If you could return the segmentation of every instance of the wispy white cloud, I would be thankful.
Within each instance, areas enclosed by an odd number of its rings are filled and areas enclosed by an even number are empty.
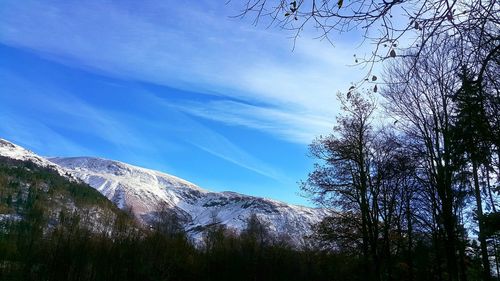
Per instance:
[[[43,3],[32,1],[6,1],[0,12],[0,43],[34,49],[49,58],[70,65],[122,78],[150,82],[238,99],[256,105],[240,111],[233,108],[242,109],[242,104],[232,104],[228,102],[212,103],[214,115],[206,114],[209,108],[199,106],[188,111],[192,114],[270,132],[277,131],[275,135],[288,141],[306,143],[316,135],[328,132],[327,120],[333,121],[337,110],[335,92],[349,87],[349,81],[356,81],[356,70],[345,66],[352,63],[352,54],[357,52],[338,43],[335,48],[326,42],[301,37],[292,53],[292,41],[286,39],[286,35],[273,29],[255,28],[247,22],[230,20],[227,16],[236,12],[222,2],[198,1],[190,3],[174,1],[141,1],[140,5],[134,2],[70,1],[50,1]]]
[[[279,138],[289,140],[296,143],[303,144],[309,144],[314,137],[320,132],[326,132],[332,128],[331,119],[315,115],[305,112],[288,112],[270,107],[256,106],[234,101],[213,101],[211,102],[197,103],[191,102],[175,106],[183,111],[193,115],[225,123],[231,125],[235,125],[242,126],[263,131]]]

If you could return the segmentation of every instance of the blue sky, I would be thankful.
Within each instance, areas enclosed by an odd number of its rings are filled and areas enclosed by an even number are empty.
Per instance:
[[[362,74],[360,70],[347,66],[353,63],[353,54],[362,52],[354,48],[356,36],[345,36],[333,46],[326,42],[316,40],[306,30],[294,49],[290,34],[277,28],[266,28],[265,24],[253,26],[250,19],[235,19],[228,17],[238,12],[238,0],[225,5],[225,1],[92,1],[18,1],[0,0],[0,137],[10,140],[45,156],[95,156],[114,159],[176,175],[211,190],[230,190],[305,205],[309,204],[299,193],[297,181],[305,179],[314,162],[307,155],[307,146],[316,135],[330,133],[338,108],[335,98],[336,91],[347,89]]]

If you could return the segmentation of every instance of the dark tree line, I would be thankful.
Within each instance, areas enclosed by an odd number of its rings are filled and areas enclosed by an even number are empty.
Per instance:
[[[77,213],[60,213],[58,226],[48,230],[44,225],[43,210],[38,207],[27,208],[27,216],[25,220],[4,224],[0,233],[0,280],[7,280],[247,280],[364,280],[344,264],[345,257],[324,251],[302,250],[294,249],[284,241],[273,241],[267,234],[259,220],[254,217],[249,220],[247,229],[239,235],[220,225],[208,227],[202,246],[197,245],[188,239],[185,233],[177,231],[171,232],[163,230],[173,228],[158,223],[150,231],[139,230],[130,224],[129,217],[125,216],[116,220],[109,233],[98,233],[80,224],[81,218]]]
[[[169,208],[158,206],[158,211],[149,228],[140,227],[133,219],[132,214],[118,210],[112,203],[89,186],[78,182],[71,182],[54,171],[26,162],[0,157],[0,280],[147,280],[342,280],[364,280],[353,269],[352,264],[345,263],[348,256],[310,248],[298,249],[289,245],[287,237],[274,237],[268,229],[269,225],[253,214],[248,220],[246,228],[240,233],[227,228],[214,217],[214,223],[203,229],[203,240],[196,242],[189,239],[182,226],[182,220]],[[106,210],[110,212],[87,212],[85,208]]]

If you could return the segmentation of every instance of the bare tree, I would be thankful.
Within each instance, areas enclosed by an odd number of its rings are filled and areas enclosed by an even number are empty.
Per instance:
[[[369,78],[374,63],[398,56],[413,56],[419,59],[425,49],[437,47],[431,38],[445,36],[462,43],[462,47],[457,50],[462,57],[481,63],[485,67],[500,53],[500,3],[495,0],[479,1],[457,0],[406,0],[376,1],[354,0],[350,1],[336,0],[243,0],[240,17],[248,15],[255,17],[254,23],[264,20],[270,25],[277,25],[291,32],[296,40],[305,28],[311,27],[317,31],[318,38],[328,40],[333,43],[330,39],[334,33],[346,33],[354,30],[362,33],[362,41],[373,45],[372,53],[365,57],[355,57],[355,63],[366,64],[370,67],[364,78]],[[481,70],[480,77],[485,72]]]
[[[420,179],[424,184],[428,200],[427,206],[431,206],[431,211],[438,231],[444,234],[444,244],[446,252],[447,270],[450,280],[458,280],[457,235],[457,211],[461,202],[455,183],[457,171],[452,144],[452,113],[454,106],[452,98],[460,86],[460,82],[454,70],[456,66],[454,60],[450,59],[450,46],[444,42],[440,48],[427,48],[425,54],[425,60],[420,60],[415,64],[414,60],[405,61],[405,64],[393,65],[388,71],[389,85],[381,92],[387,101],[386,106],[388,110],[397,121],[400,129],[414,140],[413,149],[419,160]],[[398,83],[402,80],[407,81],[406,83]]]
[[[360,252],[364,258],[366,268],[372,267],[372,271],[365,274],[376,280],[389,279],[393,278],[393,264],[395,256],[400,256],[406,242],[406,249],[412,250],[412,204],[414,188],[411,179],[414,172],[414,166],[399,136],[389,128],[375,129],[372,124],[375,107],[374,100],[362,97],[360,93],[353,91],[346,97],[339,95],[345,114],[340,116],[332,134],[326,137],[320,137],[311,146],[311,154],[320,161],[303,185],[303,189],[310,193],[317,202],[327,206],[333,210],[334,216],[327,218],[316,227],[316,238],[328,241],[335,251],[343,251],[353,254]],[[411,253],[407,257],[407,261],[411,266]],[[410,276],[412,270],[410,265]]]

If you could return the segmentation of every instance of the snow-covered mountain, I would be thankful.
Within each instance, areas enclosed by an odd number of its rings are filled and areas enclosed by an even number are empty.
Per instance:
[[[0,155],[22,160],[28,160],[44,166],[49,166],[55,169],[62,175],[68,174],[85,182],[96,189],[122,209],[130,209],[139,220],[145,224],[150,223],[159,209],[162,205],[169,208],[182,218],[185,229],[192,238],[199,241],[202,236],[202,230],[216,221],[238,231],[243,230],[249,217],[253,214],[257,215],[259,219],[268,225],[270,232],[277,236],[288,236],[294,244],[299,245],[303,243],[303,237],[310,233],[311,225],[319,222],[326,214],[325,210],[292,205],[268,199],[244,195],[232,192],[210,192],[182,179],[160,172],[131,165],[116,161],[89,157],[53,158],[45,159],[21,147],[0,139]]]
[[[115,161],[96,158],[82,157],[49,159],[59,165],[74,175],[98,190],[121,208],[130,208],[136,216],[144,222],[148,223],[162,203],[176,211],[186,221],[185,228],[195,239],[199,239],[204,227],[211,224],[216,220],[229,227],[239,231],[245,228],[247,220],[252,214],[256,214],[260,219],[268,224],[271,232],[277,235],[288,235],[296,243],[301,244],[303,236],[309,233],[311,224],[317,223],[326,215],[324,210],[291,205],[268,199],[244,195],[232,192],[210,192],[182,179],[157,171],[146,169]]]

